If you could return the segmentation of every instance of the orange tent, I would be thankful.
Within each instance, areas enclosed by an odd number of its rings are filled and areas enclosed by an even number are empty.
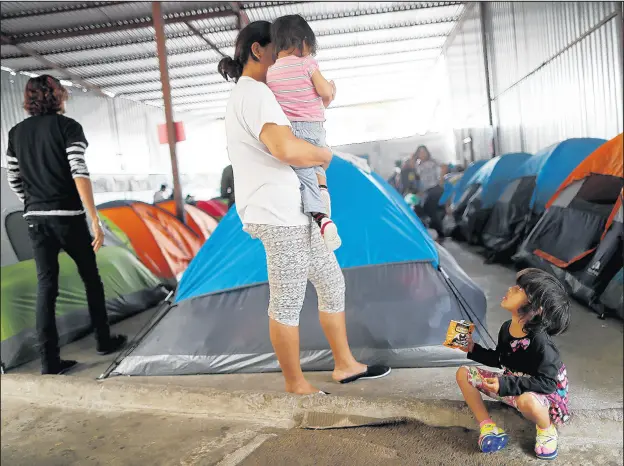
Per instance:
[[[602,145],[580,163],[561,185],[546,205],[547,211],[525,242],[519,256],[531,253],[563,270],[593,254],[607,234],[617,214],[621,210],[624,182],[623,153],[623,136],[622,134]]]
[[[624,135],[620,134],[595,150],[570,174],[547,204],[547,210],[527,238],[514,258],[522,266],[528,265],[543,268],[557,277],[566,287],[569,293],[601,314],[605,312],[598,303],[609,282],[623,266],[622,241],[624,233],[624,217],[622,204],[624,197],[623,140]]]
[[[573,183],[584,179],[592,175],[604,175],[624,178],[623,153],[624,134],[620,134],[611,140],[602,145],[577,166],[575,170],[571,173],[548,202],[546,208],[550,207],[560,194],[564,190]]]
[[[217,220],[216,220],[204,211],[192,205],[186,204],[184,205],[186,216],[186,224],[204,241],[208,239],[218,224]],[[157,206],[175,215],[176,211],[175,202],[172,200],[158,202]]]
[[[159,207],[138,201],[129,201],[122,200],[109,202],[98,206],[98,210],[103,218],[111,222],[126,234],[139,259],[159,278],[170,280],[174,279],[187,269],[189,264],[201,247],[202,241],[192,230],[177,219],[174,215]]]

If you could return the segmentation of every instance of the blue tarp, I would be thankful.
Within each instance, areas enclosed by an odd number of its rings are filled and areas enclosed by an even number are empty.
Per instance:
[[[377,175],[364,172],[345,160],[335,156],[328,171],[328,184],[332,199],[332,216],[339,229],[344,244],[336,252],[339,264],[343,269],[363,266],[418,261],[430,262],[437,267],[439,258],[435,244],[418,218],[401,197],[388,183]],[[243,231],[240,219],[235,209],[231,209],[191,263],[181,280],[176,297],[176,302],[199,296],[267,281],[266,257],[261,242],[253,239]]]
[[[525,153],[509,153],[489,160],[481,167],[471,179],[467,185],[477,184],[481,184],[481,193],[480,197],[481,203],[480,209],[487,209],[492,208],[510,181],[519,177],[519,169],[525,161],[531,157],[531,154]]]
[[[607,141],[603,139],[593,138],[572,138],[552,145],[540,151],[524,163],[525,170],[534,176],[537,176],[535,189],[530,204],[531,209],[538,213],[543,212],[547,203],[570,173],[589,155]]]
[[[457,203],[461,198],[464,192],[466,187],[470,185],[470,180],[477,172],[487,161],[485,160],[477,160],[479,161],[472,162],[465,170],[462,177],[455,186],[452,196],[452,203]]]

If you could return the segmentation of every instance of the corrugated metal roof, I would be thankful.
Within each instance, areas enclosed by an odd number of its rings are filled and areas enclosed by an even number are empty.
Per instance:
[[[3,2],[0,23],[3,36],[24,45],[64,69],[113,94],[117,94],[152,105],[160,105],[162,101],[160,75],[151,18],[151,2]],[[463,2],[248,2],[237,4],[250,21],[273,20],[282,15],[299,13],[306,18],[318,37],[319,49],[317,58],[325,75],[344,86],[356,81],[365,87],[379,79],[402,79],[426,74],[440,53],[445,40],[463,11]],[[232,84],[226,82],[217,74],[216,65],[222,55],[211,48],[207,41],[217,46],[220,52],[231,56],[237,33],[238,19],[231,2],[162,2],[167,39],[168,61],[174,105],[177,111],[205,112],[215,116],[221,111],[215,101],[226,99]],[[54,70],[12,45],[3,44],[0,50],[2,66],[13,70],[46,73],[66,78],[64,71]],[[379,99],[380,94],[371,87],[370,92],[360,92],[357,99]],[[341,105],[351,105],[351,101],[343,93]],[[403,92],[397,85],[392,93]]]

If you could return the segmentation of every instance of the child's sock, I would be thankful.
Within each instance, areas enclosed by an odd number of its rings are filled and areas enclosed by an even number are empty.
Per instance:
[[[479,425],[481,429],[485,426],[491,425],[492,426],[496,426],[496,425],[492,419],[488,418],[480,423]]]
[[[331,200],[329,192],[327,186],[323,184],[319,185],[320,191],[321,196],[326,207],[328,217],[331,217]]]
[[[337,228],[333,221],[326,215],[322,213],[313,213],[312,216],[319,226],[323,239],[326,245],[331,252],[337,249],[341,246],[341,240],[338,234]]]
[[[480,423],[480,435],[478,443],[480,450],[485,453],[493,453],[505,447],[508,442],[508,435],[494,423],[490,418]]]
[[[555,427],[552,423],[547,429],[542,429],[538,426],[536,426],[536,430],[537,434],[536,437],[535,452],[538,458],[543,459],[553,459],[557,457],[558,451],[558,435]]]

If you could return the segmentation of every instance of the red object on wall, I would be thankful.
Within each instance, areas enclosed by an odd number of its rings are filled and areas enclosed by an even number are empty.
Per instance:
[[[185,141],[186,137],[185,136],[185,132],[183,122],[174,122],[176,142],[180,142]],[[158,136],[160,144],[167,144],[168,140],[167,129],[166,124],[158,125]]]

